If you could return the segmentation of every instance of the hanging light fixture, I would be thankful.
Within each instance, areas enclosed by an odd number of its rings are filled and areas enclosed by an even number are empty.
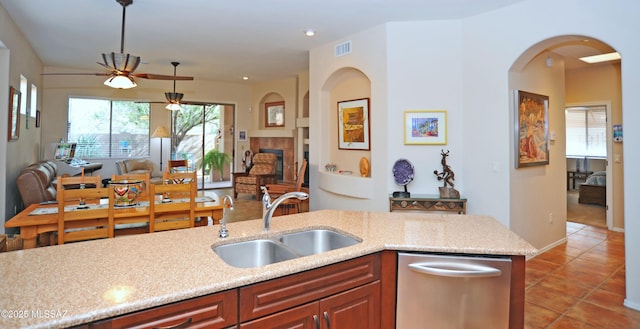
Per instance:
[[[176,80],[173,80],[173,92],[165,92],[165,96],[166,98],[169,103],[166,107],[166,109],[173,111],[177,111],[182,110],[180,103],[184,95],[183,93],[176,93]],[[179,64],[179,62],[171,62],[171,63],[174,67],[174,76],[176,75],[176,71],[177,67]]]
[[[135,82],[131,77],[122,75],[113,75],[115,76],[110,76],[104,83],[105,85],[113,88],[122,89],[128,89],[138,86]]]
[[[132,4],[134,0],[116,0],[123,8],[122,16],[121,41],[120,53],[111,52],[102,54],[103,63],[97,63],[115,72],[103,83],[107,86],[120,89],[129,89],[137,86],[133,78],[129,76],[128,72],[134,72],[140,62],[140,57],[124,53],[124,35],[125,27],[126,7]]]

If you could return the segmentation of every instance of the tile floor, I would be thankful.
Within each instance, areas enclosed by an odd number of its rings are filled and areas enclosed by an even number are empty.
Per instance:
[[[528,261],[526,267],[525,328],[632,328],[640,329],[640,312],[622,306],[625,294],[624,234],[603,228],[576,223],[567,222],[567,242],[555,247]]]

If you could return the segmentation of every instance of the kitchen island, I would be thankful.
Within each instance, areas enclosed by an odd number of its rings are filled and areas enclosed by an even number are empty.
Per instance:
[[[227,224],[231,236],[225,239],[218,238],[219,225],[83,242],[0,254],[0,270],[2,298],[0,298],[0,327],[57,328],[83,324],[210,294],[272,280],[289,275],[315,269],[387,250],[466,254],[528,256],[538,252],[535,248],[491,217],[484,216],[445,214],[418,214],[354,211],[323,210],[273,218],[270,231],[264,232],[261,219]],[[236,268],[227,264],[212,251],[212,245],[275,235],[310,228],[331,228],[359,238],[363,241],[353,246],[255,268]],[[521,271],[521,280],[523,285],[525,273]]]

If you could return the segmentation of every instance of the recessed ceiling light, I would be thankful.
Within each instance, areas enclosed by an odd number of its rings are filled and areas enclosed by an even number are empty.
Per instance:
[[[621,59],[621,57],[618,52],[614,52],[610,53],[584,57],[578,58],[581,60],[587,63],[597,63],[601,62],[610,61]]]
[[[243,80],[247,80],[250,78],[247,76],[243,76],[242,78]]]
[[[308,29],[304,31],[305,35],[310,37],[315,35],[315,31],[311,29]]]

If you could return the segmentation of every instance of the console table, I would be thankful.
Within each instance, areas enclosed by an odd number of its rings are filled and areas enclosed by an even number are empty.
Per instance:
[[[462,197],[457,199],[445,198],[440,198],[439,195],[419,194],[412,194],[411,197],[407,198],[389,196],[390,207],[390,211],[399,210],[433,211],[439,211],[456,212],[460,214],[466,214],[466,205],[467,199]]]

